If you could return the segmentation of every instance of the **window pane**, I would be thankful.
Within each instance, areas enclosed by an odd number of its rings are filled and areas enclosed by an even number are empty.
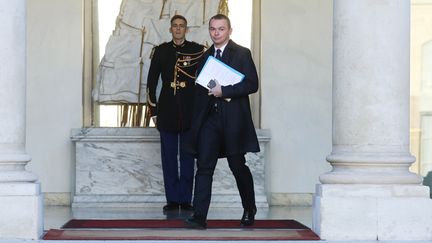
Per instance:
[[[121,3],[121,0],[99,0],[97,5],[98,7],[97,11],[98,13],[98,18],[99,40],[99,60],[102,58],[105,52],[105,47],[107,43],[110,36],[115,28],[115,24],[117,16],[118,16]]]
[[[426,182],[432,183],[432,143],[431,140],[432,128],[431,124],[432,120],[432,77],[431,73],[432,67],[432,29],[430,28],[432,21],[432,2],[418,1],[413,0],[411,3],[411,57],[410,98],[410,145],[411,152],[418,160],[411,166],[410,170],[424,177]],[[432,187],[432,184],[428,185]]]
[[[228,0],[229,12],[229,16],[233,30],[231,37],[232,40],[245,47],[250,48],[251,44],[251,39],[252,17],[252,0]]]

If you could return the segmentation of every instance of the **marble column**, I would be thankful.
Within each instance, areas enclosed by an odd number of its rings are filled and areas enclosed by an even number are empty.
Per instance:
[[[333,168],[331,172],[321,175],[314,199],[314,230],[325,240],[421,240],[432,239],[432,202],[429,198],[429,188],[421,186],[422,177],[409,171],[409,167],[416,159],[409,153],[409,108],[410,0],[334,0],[333,27],[333,150],[327,158]]]
[[[42,199],[40,191],[40,186],[35,175],[25,170],[25,167],[31,158],[25,151],[25,125],[26,83],[26,0],[0,0],[0,27],[2,34],[0,41],[0,81],[1,85],[0,94],[0,112],[1,116],[0,123],[0,237],[4,239],[38,239],[42,232],[43,227],[42,220]]]

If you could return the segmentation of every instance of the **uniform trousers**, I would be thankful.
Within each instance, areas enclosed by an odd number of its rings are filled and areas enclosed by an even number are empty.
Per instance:
[[[222,148],[223,150],[225,135],[223,123],[224,115],[222,111],[212,108],[200,131],[198,146],[197,171],[195,178],[195,183],[193,204],[194,208],[194,216],[200,220],[206,220],[210,204],[213,178],[214,171]],[[227,159],[230,169],[234,175],[241,199],[243,208],[246,210],[251,210],[256,209],[253,178],[249,168],[246,164],[244,153],[239,153],[241,154],[228,155]]]
[[[160,130],[161,150],[161,155],[163,175],[166,199],[168,203],[190,204],[192,199],[192,194],[194,170],[194,159],[192,155],[180,149],[182,144],[186,138],[188,132],[181,132],[179,133]]]

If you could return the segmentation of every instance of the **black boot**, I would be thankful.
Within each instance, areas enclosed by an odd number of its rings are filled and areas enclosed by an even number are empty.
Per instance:
[[[165,212],[172,211],[178,211],[179,209],[179,204],[177,203],[168,202],[163,208],[164,213]]]
[[[242,226],[252,226],[254,223],[255,219],[255,215],[257,211],[257,209],[255,208],[251,210],[247,210],[245,209],[242,217],[240,222]]]
[[[206,220],[201,217],[198,217],[194,215],[193,216],[185,220],[185,226],[186,228],[195,229],[206,229],[207,226],[206,221]]]

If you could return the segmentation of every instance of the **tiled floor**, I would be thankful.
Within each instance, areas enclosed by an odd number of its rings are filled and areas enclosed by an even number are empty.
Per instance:
[[[182,212],[164,214],[162,211],[162,204],[161,207],[135,208],[76,208],[53,206],[49,206],[45,207],[44,216],[44,230],[59,228],[70,219],[143,219],[186,218],[191,214]],[[273,206],[268,208],[259,208],[255,219],[294,219],[311,228],[312,218],[312,207],[291,207]],[[208,219],[240,219],[243,211],[241,208],[210,208]]]

